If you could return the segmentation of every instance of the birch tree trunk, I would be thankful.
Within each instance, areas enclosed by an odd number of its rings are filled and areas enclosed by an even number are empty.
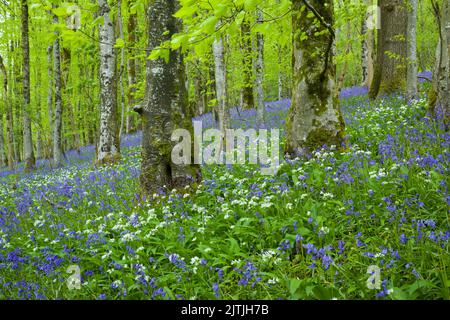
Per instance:
[[[103,164],[117,161],[120,157],[120,139],[118,135],[117,112],[117,95],[116,72],[116,50],[114,49],[115,39],[114,25],[110,17],[110,9],[106,0],[99,0],[99,15],[104,18],[104,22],[100,27],[100,93],[101,97],[100,114],[100,134],[98,146],[97,163]]]
[[[413,100],[418,98],[418,81],[417,77],[418,73],[417,52],[417,20],[418,0],[410,0],[408,7],[408,20],[407,43],[408,58],[407,61],[407,88],[406,97],[407,101]]]
[[[185,70],[181,50],[170,51],[168,63],[164,59],[148,60],[146,68],[146,86],[145,101],[142,109],[136,109],[141,115],[143,128],[142,149],[142,160],[140,182],[142,196],[152,195],[158,192],[164,193],[173,188],[181,188],[200,180],[200,173],[199,166],[193,164],[192,157],[190,163],[174,164],[171,159],[172,150],[176,143],[170,141],[174,129],[182,128],[188,130],[193,138],[192,115],[188,105],[188,98],[185,86]],[[179,8],[178,0],[154,0],[149,5],[147,11],[149,49],[152,50],[181,30],[181,22],[172,16]]]
[[[217,102],[217,109],[219,129],[223,136],[221,137],[225,138],[226,129],[229,128],[229,118],[227,104],[227,76],[225,62],[225,54],[224,41],[222,37],[220,37],[213,42],[213,51],[215,67],[215,79]]]
[[[243,109],[254,109],[253,77],[253,63],[252,42],[250,22],[246,16],[242,21],[241,28],[241,46],[243,57],[242,63],[244,68],[242,69],[243,75],[243,86],[241,92],[241,103]]]
[[[21,7],[22,41],[23,65],[23,95],[24,99],[23,120],[23,142],[24,150],[25,172],[35,169],[35,160],[33,148],[32,135],[31,122],[29,114],[30,110],[30,66],[29,43],[29,17],[27,0],[21,0],[22,9]]]
[[[61,132],[62,128],[62,102],[61,87],[62,83],[61,76],[61,68],[60,45],[59,35],[57,32],[57,37],[54,43],[53,47],[53,51],[54,57],[53,56],[54,68],[55,97],[55,111],[54,116],[53,139],[53,163],[55,167],[60,167],[62,163],[62,140],[61,142],[62,134]],[[57,24],[58,22],[58,17],[54,15],[54,23]]]
[[[372,84],[369,94],[370,98],[374,99],[380,94],[391,94],[399,91],[404,92],[406,87],[406,65],[405,61],[407,56],[407,8],[405,0],[379,0],[379,4],[381,12],[381,28],[378,32],[378,41],[377,60]]]
[[[365,16],[362,23],[362,30],[361,32],[363,37],[362,46],[362,85],[368,88],[372,87],[371,86],[374,74],[374,53],[375,41],[374,30],[369,28],[369,11]],[[365,0],[365,4],[369,7],[372,3],[372,0]]]
[[[323,1],[317,0],[307,2],[310,7],[314,8],[315,14],[311,16],[312,8],[302,8],[306,3],[301,0],[294,0],[292,8],[293,42],[293,85],[292,102],[287,121],[286,132],[287,138],[285,152],[292,157],[303,156],[324,145],[341,147],[344,141],[344,123],[335,91],[336,66],[333,57],[333,50],[335,37],[333,27],[334,21],[332,0]],[[302,34],[306,35],[307,39],[302,39]]]
[[[262,34],[258,32],[256,35],[256,51],[257,53],[255,69],[256,81],[255,80],[257,107],[256,105],[257,113],[257,122],[259,128],[264,124],[265,118],[264,92],[263,86],[264,74],[264,38]],[[258,23],[262,23],[263,19],[263,14],[261,10],[257,10],[257,17]]]
[[[13,122],[12,105],[9,100],[8,91],[8,74],[5,66],[3,60],[3,58],[0,54],[0,69],[3,76],[3,94],[5,105],[6,120],[7,130],[7,145],[8,149],[7,154],[7,158],[8,166],[9,170],[14,170],[14,155]]]

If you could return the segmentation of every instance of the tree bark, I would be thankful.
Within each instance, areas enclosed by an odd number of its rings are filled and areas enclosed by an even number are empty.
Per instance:
[[[132,107],[136,104],[135,97],[136,87],[136,60],[132,49],[128,49],[128,59],[127,63],[128,65],[128,105]],[[134,47],[137,41],[136,31],[137,27],[137,17],[136,13],[131,13],[130,10],[132,1],[129,1],[128,4],[129,14],[129,18],[127,26],[128,37],[128,41],[130,48]],[[126,132],[130,133],[136,130],[136,116],[132,114],[127,114],[126,119]]]
[[[213,46],[213,51],[215,66],[215,79],[217,102],[217,110],[219,130],[221,131],[223,139],[225,137],[226,131],[229,127],[229,117],[227,105],[227,74],[225,62],[225,54],[224,41],[222,37],[220,37],[214,41]]]
[[[10,103],[8,93],[8,74],[5,66],[3,60],[3,58],[0,54],[0,69],[3,75],[3,93],[5,105],[6,120],[7,130],[7,145],[8,149],[7,154],[7,158],[8,166],[9,170],[14,170],[14,155],[13,122],[12,104]],[[3,131],[0,132],[3,133]]]
[[[47,102],[48,116],[49,124],[49,128],[53,128],[53,60],[52,56],[53,48],[53,44],[52,44],[48,46],[47,51],[47,71],[48,81]],[[52,134],[51,133],[49,140],[49,145],[48,149],[46,153],[46,158],[48,158],[52,157],[52,150],[50,150],[50,145],[54,145],[53,144]]]
[[[256,35],[256,52],[257,54],[255,68],[255,73],[256,77],[255,81],[257,106],[256,105],[257,113],[257,123],[260,128],[265,122],[265,116],[264,93],[263,85],[264,77],[264,38],[262,34],[258,32]],[[263,14],[261,10],[257,10],[257,21],[263,21]],[[263,23],[259,22],[257,23]]]
[[[22,42],[23,64],[23,95],[24,99],[23,120],[23,142],[24,150],[25,172],[32,171],[35,167],[35,160],[33,148],[32,135],[31,122],[29,114],[30,110],[30,66],[29,43],[29,17],[27,0],[21,0],[22,10],[21,20],[22,28]]]
[[[363,37],[362,46],[362,85],[368,88],[372,87],[371,86],[374,74],[374,55],[375,39],[374,30],[369,28],[368,22],[369,17],[368,12],[363,19],[361,32]],[[365,3],[368,7],[373,2],[370,0],[365,0]]]
[[[433,5],[439,28],[439,43],[437,55],[436,70],[434,77],[434,89],[436,96],[434,105],[440,106],[442,109],[442,114],[445,125],[448,128],[450,120],[450,0],[443,0],[441,8],[434,0]]]
[[[61,75],[61,67],[60,44],[59,35],[57,32],[57,37],[54,43],[53,47],[53,51],[54,73],[55,95],[55,111],[54,116],[53,139],[53,163],[55,167],[60,167],[62,163],[62,131],[62,101],[61,88],[62,84]],[[58,17],[54,15],[54,23],[57,24],[58,22]]]
[[[124,86],[125,86],[124,82],[125,64],[125,51],[123,46],[121,49],[121,55],[119,75],[120,76],[119,80],[120,92],[121,114],[121,120],[120,124],[119,137],[121,137],[124,131],[125,123],[126,122],[125,115],[126,111],[125,108],[125,90]],[[119,30],[119,37],[124,40],[123,26],[121,10],[121,0],[118,0],[118,14],[117,18]]]
[[[117,108],[116,59],[116,50],[114,49],[115,39],[114,25],[109,15],[110,9],[106,0],[99,0],[99,15],[104,17],[104,22],[100,27],[100,88],[101,101],[100,110],[100,134],[98,146],[97,163],[102,164],[114,162],[120,158],[120,139],[118,134],[117,113]]]
[[[377,61],[374,75],[374,79],[369,94],[370,98],[374,99],[381,94],[391,94],[400,91],[404,92],[406,85],[406,70],[407,44],[406,38],[407,34],[407,9],[405,0],[379,0],[379,4],[381,12],[381,28],[378,32],[378,40]]]
[[[287,138],[285,151],[290,157],[304,156],[316,149],[325,145],[341,148],[344,142],[344,123],[335,91],[336,66],[333,57],[333,50],[335,38],[333,27],[334,23],[333,8],[333,0],[324,1],[316,0],[307,2],[309,6],[315,9],[315,14],[311,15],[311,8],[301,8],[307,4],[301,0],[294,0],[292,8],[293,42],[293,87],[292,102],[288,117],[286,130]],[[306,35],[307,39],[302,39],[302,34]]]
[[[408,56],[407,63],[407,88],[406,97],[407,101],[413,100],[418,98],[418,81],[417,76],[418,72],[417,55],[417,20],[418,0],[410,0],[408,7],[408,22],[407,45]]]
[[[148,60],[146,68],[146,86],[145,101],[141,112],[143,130],[142,147],[142,160],[140,182],[142,196],[152,195],[158,192],[164,193],[173,188],[181,188],[200,180],[200,171],[198,165],[187,163],[178,165],[171,162],[171,152],[175,143],[171,141],[171,136],[174,129],[181,128],[188,130],[193,138],[192,113],[188,106],[188,98],[185,86],[185,70],[181,50],[170,51],[168,63],[164,59]],[[155,0],[150,3],[147,12],[149,49],[152,50],[181,30],[181,22],[172,16],[180,6],[177,0]]]
[[[254,109],[253,77],[253,60],[252,45],[251,28],[249,19],[246,13],[246,16],[243,20],[241,26],[241,46],[243,57],[242,63],[243,65],[242,73],[243,71],[243,86],[241,90],[241,97],[242,105],[243,109]]]

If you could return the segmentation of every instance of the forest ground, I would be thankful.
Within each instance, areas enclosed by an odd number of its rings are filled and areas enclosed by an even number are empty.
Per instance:
[[[74,150],[67,153],[67,166],[52,170],[45,159],[38,162],[39,169],[32,173],[0,171],[0,299],[249,299],[415,299],[450,299],[449,152],[450,137],[439,124],[426,116],[426,97],[407,106],[400,95],[368,101],[365,89],[356,87],[343,90],[341,98],[350,149],[343,153],[323,147],[306,160],[283,162],[275,177],[263,176],[255,165],[235,166],[202,166],[204,180],[197,189],[158,197],[154,202],[139,203],[140,132],[122,139],[122,159],[117,165],[98,168],[93,167],[94,146],[83,147],[78,155]],[[283,128],[290,100],[267,103],[268,127]],[[254,127],[254,110],[232,110],[233,127],[244,128]],[[81,289],[69,288],[67,282],[73,271],[67,272],[70,265],[81,271]],[[200,117],[205,128],[213,124],[209,114]]]

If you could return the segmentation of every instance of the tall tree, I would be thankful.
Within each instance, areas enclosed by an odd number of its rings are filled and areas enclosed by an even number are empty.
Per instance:
[[[372,84],[369,94],[370,98],[374,99],[380,94],[389,94],[398,91],[404,91],[406,86],[406,70],[407,44],[406,38],[407,36],[407,8],[405,0],[379,0],[379,4],[381,13],[381,28],[378,32],[378,37],[377,60]]]
[[[62,100],[61,87],[62,83],[61,76],[61,66],[60,45],[59,34],[60,33],[56,32],[56,37],[55,41],[53,45],[53,51],[54,73],[55,95],[55,105],[53,135],[53,158],[54,166],[58,167],[61,166],[62,160],[62,131]],[[53,20],[56,25],[58,22],[58,18],[55,14]]]
[[[126,119],[125,114],[126,113],[125,106],[125,85],[124,81],[125,65],[125,50],[122,45],[120,57],[119,81],[120,98],[121,108],[121,117],[119,133],[119,137],[121,137],[124,131],[126,123]],[[117,14],[117,20],[119,31],[119,35],[120,39],[124,40],[123,24],[122,17],[122,9],[121,11],[122,1],[118,0],[117,5],[118,9]]]
[[[373,23],[374,14],[371,7],[372,0],[364,0],[364,2],[367,7],[366,14],[363,16],[362,29],[361,33],[363,38],[362,43],[362,85],[370,89],[372,83],[374,72],[374,58],[375,38],[374,31],[372,23]]]
[[[333,0],[324,1],[320,0],[307,1],[303,0],[294,0],[292,4],[293,48],[293,85],[292,102],[287,121],[287,130],[286,153],[292,157],[304,155],[325,144],[329,146],[334,145],[339,149],[344,141],[344,124],[335,90],[336,67],[333,57],[333,49],[335,38],[333,26],[334,22],[333,5]]]
[[[171,152],[175,143],[171,141],[171,136],[174,129],[183,128],[190,131],[193,138],[192,117],[192,112],[189,108],[185,83],[185,70],[181,50],[171,50],[167,61],[161,58],[147,61],[146,72],[146,86],[145,101],[142,108],[136,109],[142,116],[143,135],[142,142],[142,160],[140,182],[142,195],[151,195],[156,192],[164,192],[173,188],[178,188],[186,186],[200,179],[200,171],[198,165],[193,165],[188,163],[176,164],[171,161]],[[173,16],[179,6],[178,0],[153,0],[147,9],[148,33],[148,46],[150,50],[159,46],[162,42],[170,39],[173,34],[181,31],[181,23]]]
[[[13,170],[14,168],[14,155],[13,122],[12,105],[8,96],[8,74],[6,68],[3,61],[3,58],[0,54],[0,69],[3,76],[3,96],[5,104],[6,121],[7,131],[7,145],[8,149],[7,154],[8,169]],[[4,131],[1,131],[2,136]]]
[[[442,109],[444,120],[444,122],[448,127],[450,123],[450,0],[442,0],[440,5],[437,0],[433,0],[432,4],[438,27],[439,35],[439,43],[437,47],[435,69],[433,75],[433,88],[429,100],[431,114],[434,116],[436,115],[435,107],[439,105]]]
[[[257,111],[257,122],[260,127],[265,121],[265,115],[264,92],[263,84],[264,78],[264,38],[261,32],[256,32],[256,54],[257,52],[255,67],[255,79],[256,99],[257,103],[256,107]],[[257,12],[257,23],[261,24],[263,20],[263,14],[262,10],[258,9]]]
[[[245,14],[244,18],[241,24],[241,47],[243,59],[242,61],[243,81],[243,85],[241,91],[241,104],[244,109],[250,109],[254,108],[253,80],[253,58],[252,47],[251,26],[248,14]]]
[[[23,95],[24,99],[23,120],[23,141],[24,151],[25,171],[29,171],[35,168],[35,160],[33,148],[32,135],[31,120],[29,115],[30,109],[30,63],[29,40],[29,17],[27,0],[21,0],[21,7],[22,43],[23,65]]]
[[[227,97],[228,93],[227,89],[227,72],[225,62],[225,51],[224,40],[222,36],[219,36],[213,43],[213,50],[215,69],[215,81],[217,101],[217,110],[219,129],[223,136],[221,137],[225,138],[226,134],[226,129],[228,129],[229,123],[229,111],[227,107]]]
[[[48,79],[47,102],[47,107],[49,126],[51,128],[53,128],[53,89],[54,91],[53,84],[53,59],[52,55],[53,51],[53,44],[52,44],[47,47],[47,73]],[[50,138],[49,141],[47,151],[46,158],[50,158],[52,152],[50,149],[50,141],[52,146],[52,138]]]
[[[128,57],[127,61],[128,67],[128,106],[135,106],[136,81],[137,83],[136,74],[136,59],[134,55],[133,49],[136,44],[137,40],[137,16],[136,12],[132,12],[131,9],[132,0],[128,1],[128,12],[129,14],[127,26],[128,38],[128,43],[129,47],[128,52]],[[126,132],[130,133],[136,130],[136,119],[135,115],[127,113],[126,120]]]
[[[117,86],[116,82],[117,74],[116,65],[117,55],[114,47],[115,39],[114,25],[110,16],[110,8],[106,0],[99,0],[99,15],[103,17],[103,23],[100,27],[100,35],[99,39],[100,45],[100,94],[101,98],[100,109],[100,135],[98,144],[97,161],[100,164],[115,162],[120,156],[120,144],[117,119]]]
[[[407,43],[408,58],[407,61],[407,86],[406,97],[407,101],[418,98],[418,82],[417,77],[418,73],[417,52],[417,20],[418,0],[410,0],[408,7],[408,20]]]

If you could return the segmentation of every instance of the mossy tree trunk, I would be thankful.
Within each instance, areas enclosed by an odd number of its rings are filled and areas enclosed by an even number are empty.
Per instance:
[[[168,63],[164,59],[148,60],[146,68],[146,86],[145,101],[141,112],[143,129],[141,174],[140,179],[141,192],[143,196],[150,195],[160,192],[165,192],[173,188],[181,188],[200,180],[200,173],[199,166],[190,164],[176,165],[171,160],[172,149],[177,142],[171,142],[171,136],[174,129],[182,128],[190,131],[193,138],[192,112],[189,108],[187,91],[185,87],[185,70],[181,50],[170,51]],[[179,8],[178,0],[152,0],[147,10],[149,49],[151,50],[170,38],[174,33],[181,31],[181,22],[172,16]]]
[[[135,12],[131,12],[132,1],[128,1],[128,6],[129,14],[127,26],[128,38],[130,49],[128,49],[128,58],[127,62],[128,66],[128,105],[132,107],[136,104],[135,97],[137,80],[136,79],[136,62],[135,53],[133,49],[135,47],[137,40],[137,15]],[[126,133],[130,133],[136,131],[136,116],[132,114],[127,113],[126,120]]]
[[[111,20],[110,13],[110,8],[106,0],[99,0],[99,15],[103,17],[104,21],[100,28],[100,89],[101,100],[100,111],[100,133],[97,156],[97,163],[102,164],[116,161],[120,156],[120,143],[117,119],[117,73],[116,62],[117,58],[116,49],[114,48],[115,38],[114,24]]]
[[[333,0],[324,1],[316,0],[307,2],[310,8],[302,8],[306,3],[301,0],[294,0],[292,9],[293,21],[293,85],[292,102],[287,121],[287,132],[286,153],[292,157],[303,156],[317,148],[324,145],[340,147],[344,141],[344,124],[335,90],[336,66],[333,57],[334,40],[333,19]],[[313,7],[315,14],[311,15]]]
[[[381,15],[381,29],[378,30],[378,44],[376,65],[372,85],[370,89],[369,96],[373,99],[380,95],[389,94],[400,91],[404,92],[406,88],[407,68],[406,58],[407,54],[407,9],[405,0],[379,0],[379,4]]]

